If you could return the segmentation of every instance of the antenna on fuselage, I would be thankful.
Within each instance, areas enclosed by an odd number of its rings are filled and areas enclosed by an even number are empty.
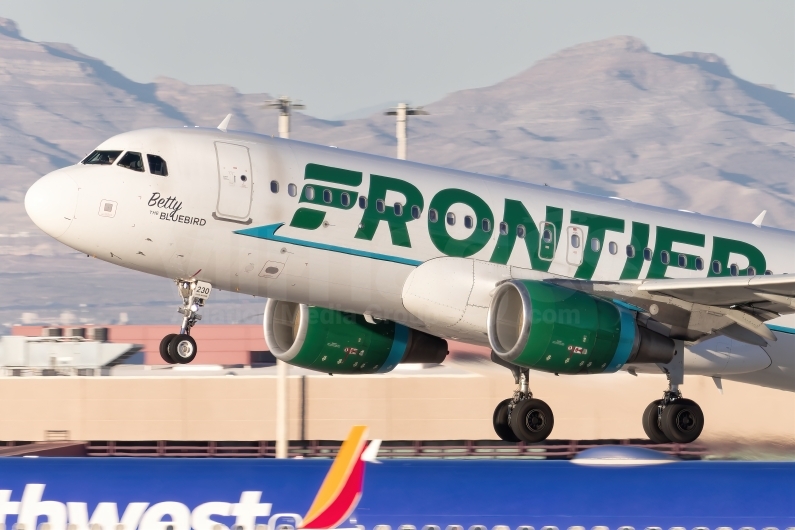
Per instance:
[[[306,105],[291,101],[293,100],[286,96],[282,96],[275,100],[267,101],[263,107],[264,108],[277,108],[280,112],[278,126],[279,137],[288,139],[290,134],[290,129],[291,113],[292,109],[305,109]]]
[[[232,116],[232,114],[228,114],[224,119],[219,125],[217,128],[222,131],[227,133],[227,129]]]

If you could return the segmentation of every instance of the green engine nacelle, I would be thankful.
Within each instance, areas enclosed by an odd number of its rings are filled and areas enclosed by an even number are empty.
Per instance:
[[[637,324],[635,313],[603,299],[550,283],[530,280],[513,280],[502,284],[495,290],[488,316],[488,336],[491,347],[498,356],[512,364],[549,372],[569,374],[615,372],[627,363],[669,363],[674,356],[674,344],[672,340]]]
[[[368,374],[390,372],[398,363],[441,363],[448,352],[447,341],[390,321],[379,320],[369,324],[363,316],[307,305],[269,299],[265,306],[264,323],[265,338],[271,352],[276,358],[292,365],[333,374]]]

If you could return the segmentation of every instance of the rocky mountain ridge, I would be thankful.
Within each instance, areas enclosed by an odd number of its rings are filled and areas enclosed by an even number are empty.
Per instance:
[[[795,100],[791,95],[737,78],[719,56],[694,52],[672,55],[653,54],[637,37],[620,36],[567,48],[492,86],[462,90],[425,106],[431,116],[409,119],[409,158],[413,160],[680,209],[750,221],[763,209],[769,210],[766,223],[792,229],[795,214]],[[86,303],[86,312],[99,320],[129,305],[142,309],[128,309],[131,320],[172,318],[173,294],[167,280],[149,278],[98,262],[79,265],[96,272],[96,276],[74,274],[76,253],[41,234],[25,215],[22,202],[26,188],[39,176],[74,162],[107,137],[133,129],[152,126],[215,125],[229,112],[234,117],[230,128],[276,134],[277,114],[261,107],[269,94],[242,94],[228,85],[192,86],[163,76],[150,83],[133,82],[100,60],[85,55],[67,44],[33,42],[24,37],[12,20],[0,19],[0,253],[4,258],[0,273],[5,300],[0,306],[0,323],[16,321],[21,310],[37,304],[54,313]],[[377,113],[362,120],[328,121],[311,118],[311,100],[307,113],[295,113],[292,129],[296,139],[393,157],[395,148],[394,118]],[[108,282],[131,282],[152,287],[129,290],[130,299],[123,304],[91,287],[99,277]],[[32,303],[26,282],[32,282],[40,292]],[[149,311],[153,304],[169,308],[167,314]],[[58,288],[68,276],[71,288],[61,293]],[[229,309],[217,321],[228,321],[236,310]]]

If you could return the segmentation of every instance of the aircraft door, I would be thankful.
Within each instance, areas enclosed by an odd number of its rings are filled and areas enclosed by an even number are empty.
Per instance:
[[[568,234],[567,261],[569,264],[577,266],[581,265],[583,261],[583,250],[584,234],[581,228],[574,226],[569,226],[567,230]]]
[[[250,221],[249,217],[252,199],[253,177],[248,147],[222,142],[215,142],[217,156],[219,180],[218,197],[215,218],[224,219],[240,222]]]
[[[556,228],[553,223],[545,222],[540,223],[539,238],[539,258],[548,261],[552,261],[554,258],[556,247]]]

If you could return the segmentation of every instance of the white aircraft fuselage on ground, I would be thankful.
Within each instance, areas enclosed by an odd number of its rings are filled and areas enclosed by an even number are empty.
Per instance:
[[[511,422],[521,401],[534,402],[525,381],[528,368],[560,373],[585,374],[623,370],[668,374],[671,387],[651,413],[651,424],[665,425],[663,410],[676,400],[689,411],[677,388],[684,372],[726,378],[791,390],[795,389],[794,339],[787,326],[764,323],[794,310],[795,232],[645,205],[305,143],[219,129],[142,129],[112,137],[82,162],[44,176],[30,188],[25,200],[26,211],[41,229],[64,244],[109,263],[180,281],[187,321],[178,337],[188,336],[196,312],[207,297],[193,291],[210,287],[269,298],[265,324],[271,350],[282,359],[332,373],[336,365],[346,373],[386,371],[398,363],[424,358],[402,352],[433,336],[493,347],[493,358],[513,371],[521,388],[495,420],[495,429],[506,423],[525,441],[532,437]],[[346,346],[333,327],[338,314],[360,315],[355,325],[365,333]],[[173,336],[164,345],[164,360],[195,357],[195,343],[172,344]],[[365,362],[365,350],[375,351],[381,339],[371,338],[367,326],[386,326],[373,334],[388,341],[383,358]],[[536,407],[524,418],[530,432],[546,409]],[[312,329],[322,329],[322,339],[312,343]],[[305,361],[318,350],[326,356]],[[326,315],[310,308],[330,308]],[[500,435],[511,440],[510,428]]]

